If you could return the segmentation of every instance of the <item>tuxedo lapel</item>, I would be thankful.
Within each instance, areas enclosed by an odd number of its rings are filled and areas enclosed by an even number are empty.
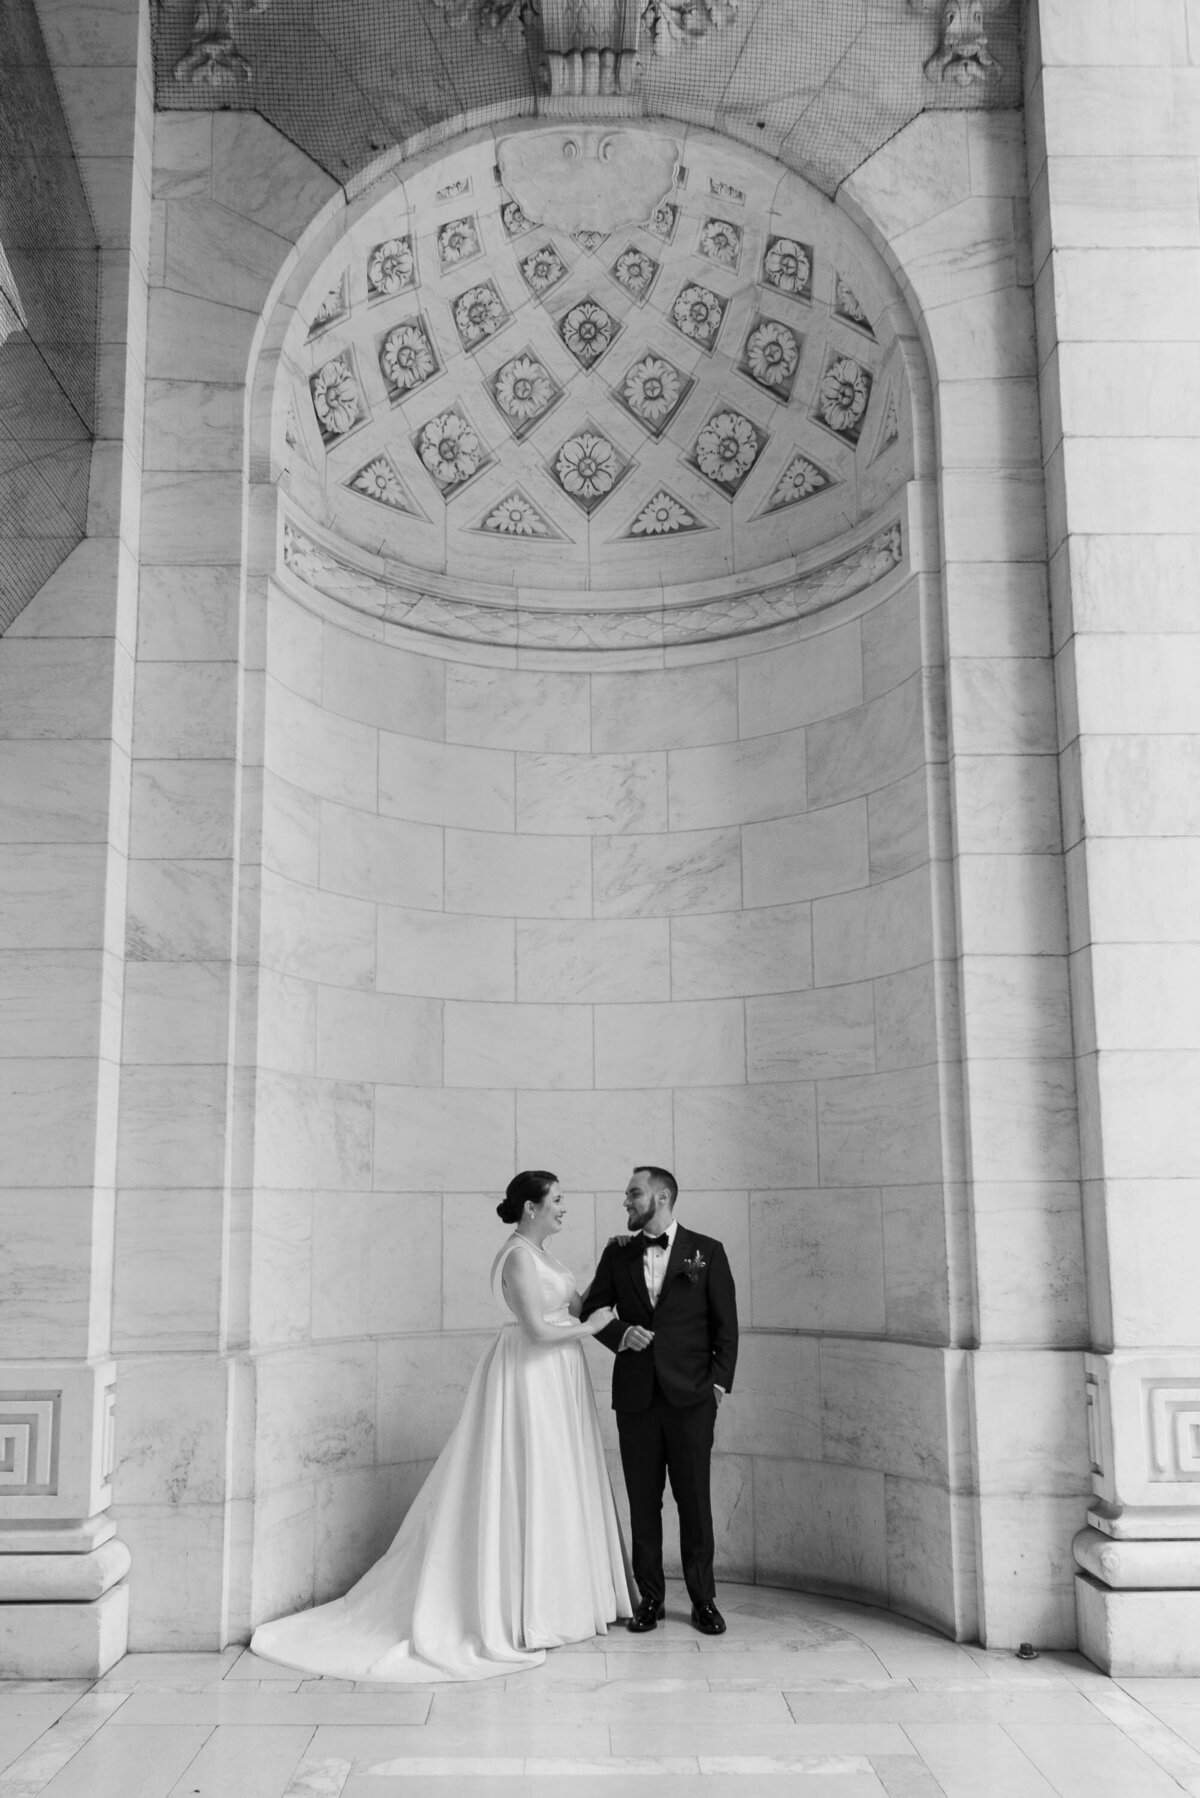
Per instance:
[[[687,1243],[690,1239],[689,1234],[683,1226],[678,1225],[668,1258],[658,1297],[658,1304],[661,1304],[671,1282],[678,1272],[687,1251]]]
[[[628,1246],[628,1262],[630,1278],[636,1295],[649,1314],[653,1310],[648,1289],[646,1284],[644,1268],[644,1250],[640,1235],[635,1237]]]

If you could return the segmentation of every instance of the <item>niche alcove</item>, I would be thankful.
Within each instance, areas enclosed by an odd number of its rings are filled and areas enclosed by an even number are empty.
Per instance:
[[[127,0],[105,9],[40,9],[46,51],[100,242],[96,413],[85,536],[3,629],[7,1185],[1,1375],[16,1446],[4,1486],[5,1634],[30,1676],[101,1673],[124,1649],[212,1649],[247,1638],[253,1620],[347,1581],[386,1538],[446,1429],[491,1317],[482,1298],[497,1188],[518,1161],[551,1161],[573,1194],[567,1254],[585,1271],[635,1157],[675,1164],[691,1214],[729,1241],[741,1285],[746,1352],[719,1438],[723,1569],[880,1600],[993,1646],[1074,1645],[1118,1672],[1194,1671],[1194,1314],[1180,1182],[1194,1173],[1194,844],[1186,418],[1144,398],[1146,357],[1185,341],[1186,207],[1133,205],[1166,179],[1141,116],[1187,58],[1182,25],[1155,38],[1145,93],[1111,87],[1130,47],[1057,9],[962,9],[950,4],[646,7],[634,87],[593,95],[547,29],[578,9],[487,1],[258,8],[168,0],[152,17]],[[563,211],[591,165],[616,173],[627,204],[612,217]],[[1087,157],[1104,160],[1106,208],[1078,185]],[[22,413],[15,453],[46,434]]]
[[[951,1270],[962,1265],[952,912],[939,892],[946,865],[938,604],[913,477],[931,474],[928,379],[916,330],[889,270],[844,213],[779,164],[700,129],[620,122],[620,129],[503,124],[374,176],[310,233],[265,329],[252,401],[261,422],[247,599],[248,792],[258,794],[253,720],[261,717],[261,812],[245,807],[241,959],[258,969],[241,1030],[248,1339],[254,1373],[253,1526],[245,1577],[254,1620],[331,1595],[380,1551],[444,1439],[494,1319],[485,1274],[501,1237],[493,1201],[515,1165],[555,1168],[571,1198],[563,1257],[584,1273],[621,1219],[617,1198],[636,1160],[673,1166],[687,1217],[730,1247],[745,1330],[736,1394],[722,1414],[715,1477],[720,1572],[887,1602],[959,1636],[977,1630],[968,1408]],[[594,1375],[607,1420],[607,1355],[597,1350]]]

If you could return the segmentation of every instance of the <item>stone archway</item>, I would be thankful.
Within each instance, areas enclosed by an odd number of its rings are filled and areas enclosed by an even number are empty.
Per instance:
[[[819,211],[828,245],[855,244],[908,372],[915,461],[897,501],[903,560],[833,606],[757,633],[651,650],[553,652],[425,634],[388,616],[398,560],[338,537],[307,508],[291,522],[340,556],[341,598],[285,568],[278,474],[285,461],[289,332],[323,261],[373,203],[362,187],[352,203],[259,120],[221,115],[203,125],[158,117],[156,154],[167,214],[164,259],[152,283],[147,356],[153,387],[142,501],[140,609],[111,1341],[120,1363],[113,1515],[131,1552],[132,1645],[195,1646],[245,1637],[252,1617],[350,1574],[397,1514],[453,1403],[472,1323],[427,1269],[349,1253],[384,1236],[340,1229],[348,1192],[384,1228],[389,1194],[424,1218],[430,1181],[399,1132],[424,1115],[417,1146],[455,1135],[444,1078],[425,1084],[420,1002],[462,1007],[592,1005],[548,989],[509,993],[424,994],[377,983],[383,910],[447,916],[445,908],[323,886],[321,826],[345,831],[336,861],[365,878],[357,811],[392,828],[392,867],[414,878],[427,831],[514,837],[475,818],[382,813],[353,782],[364,740],[409,739],[409,772],[391,790],[428,799],[447,750],[448,698],[501,741],[453,741],[454,759],[476,768],[509,758],[515,824],[517,758],[571,758],[586,685],[587,757],[733,766],[747,743],[803,731],[856,787],[781,819],[691,817],[690,830],[764,841],[837,807],[866,808],[867,881],[849,889],[677,916],[599,919],[680,949],[691,929],[693,979],[712,978],[705,919],[801,907],[849,918],[882,954],[889,937],[871,913],[871,814],[884,855],[925,859],[885,877],[919,890],[932,948],[917,965],[855,965],[843,979],[683,997],[677,1003],[767,1016],[772,993],[837,996],[926,973],[915,1012],[935,1025],[927,1059],[866,1068],[775,1080],[701,1078],[678,1086],[727,1158],[707,1201],[728,1239],[741,1206],[754,1310],[752,1211],[800,1270],[777,1279],[747,1353],[761,1400],[724,1443],[728,1566],[874,1596],[992,1642],[1072,1639],[1069,1541],[1085,1507],[1078,1346],[1084,1339],[1072,1098],[1061,1052],[1061,862],[1047,801],[1045,578],[1036,440],[1025,404],[1019,136],[1005,116],[918,121]],[[825,1276],[826,1244],[787,1228],[822,1205],[820,1081],[855,1101],[906,1081],[935,1097],[938,1169],[906,1182],[889,1159],[828,1185],[891,1226],[883,1241],[884,1299]],[[599,1084],[593,1081],[564,1130],[560,1065],[550,1065],[540,1112],[525,1093],[494,1109],[491,1150],[455,1176],[455,1194],[485,1187],[502,1147],[551,1136],[603,1194],[618,1086]],[[859,706],[915,731],[925,772],[867,779]],[[757,1133],[733,1114],[782,1086],[810,1088],[815,1131]],[[840,539],[802,545],[777,590],[810,599],[822,569],[872,539],[869,512]],[[413,1027],[385,1034],[388,1081],[346,1062],[364,994]],[[743,736],[729,682],[755,693],[832,710]],[[375,1187],[375,1087],[417,1094],[388,1114],[396,1176]],[[742,1169],[782,1134],[818,1162],[796,1165],[785,1188]],[[1008,195],[1007,246],[984,271],[960,249]],[[518,917],[565,941],[576,923],[525,904],[482,916],[516,947]],[[532,829],[555,844],[605,842],[687,835],[666,829]],[[750,417],[815,422],[724,368]],[[371,1328],[402,1275],[421,1329]],[[651,986],[610,1004],[647,1006],[639,1054],[658,1053],[651,1012],[676,1000]],[[786,1309],[815,1291],[850,1303],[813,1329]],[[618,699],[667,676],[686,701],[623,708]],[[770,583],[752,559],[724,587],[741,609]],[[905,1098],[876,1146],[897,1157],[918,1109]],[[680,740],[629,743],[643,713],[676,719]],[[391,982],[418,936],[385,930]],[[429,1411],[376,1408],[378,1391],[427,1397]],[[444,1237],[451,1256],[468,1246],[465,1199]],[[881,809],[877,793],[908,783],[917,809]],[[939,736],[939,668],[948,675],[949,763]],[[847,689],[839,653],[854,639],[862,683]],[[697,506],[731,506],[693,469]],[[696,1057],[729,1047],[721,1031],[685,1044]],[[326,945],[343,965],[286,965]],[[591,523],[635,493],[627,473]],[[794,669],[781,683],[760,673],[775,655]],[[723,791],[708,769],[689,802]],[[842,1142],[863,1136],[852,1104]],[[339,766],[351,785],[323,790]]]
[[[959,1243],[965,1231],[953,1059],[954,945],[938,906],[937,844],[947,835],[937,582],[913,560],[913,475],[928,472],[924,361],[895,280],[846,215],[772,162],[700,130],[672,133],[683,175],[613,231],[539,229],[499,180],[501,127],[385,176],[311,241],[268,328],[254,411],[270,424],[276,526],[247,594],[252,634],[265,642],[261,917],[256,921],[259,992],[249,1284],[257,1437],[253,1616],[327,1595],[379,1547],[445,1433],[480,1343],[473,1291],[492,1239],[484,1195],[513,1161],[555,1165],[577,1194],[571,1249],[585,1267],[608,1232],[625,1161],[648,1155],[676,1166],[693,1216],[729,1240],[744,1293],[744,1374],[717,1461],[725,1570],[885,1601],[968,1637],[977,1627],[964,1345],[951,1319],[968,1308]],[[276,1257],[279,1236],[308,1241],[314,1302],[302,1322],[284,1294],[297,1269]],[[516,139],[558,153],[561,130],[529,126]]]

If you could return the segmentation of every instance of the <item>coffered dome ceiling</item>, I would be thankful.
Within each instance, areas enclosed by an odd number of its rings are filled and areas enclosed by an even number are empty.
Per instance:
[[[776,163],[704,133],[674,133],[681,157],[675,183],[642,223],[608,232],[544,228],[501,183],[496,142],[489,134],[386,188],[348,230],[309,287],[285,347],[286,399],[282,482],[297,512],[326,534],[408,568],[492,589],[628,591],[733,577],[788,564],[879,519],[912,470],[911,405],[887,276],[841,212]]]

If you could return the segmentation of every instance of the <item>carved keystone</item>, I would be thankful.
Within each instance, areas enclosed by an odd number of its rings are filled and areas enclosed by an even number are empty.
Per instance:
[[[568,234],[584,229],[605,233],[649,218],[674,185],[680,150],[675,140],[650,133],[577,126],[509,137],[498,144],[498,159],[504,184],[527,217]]]

